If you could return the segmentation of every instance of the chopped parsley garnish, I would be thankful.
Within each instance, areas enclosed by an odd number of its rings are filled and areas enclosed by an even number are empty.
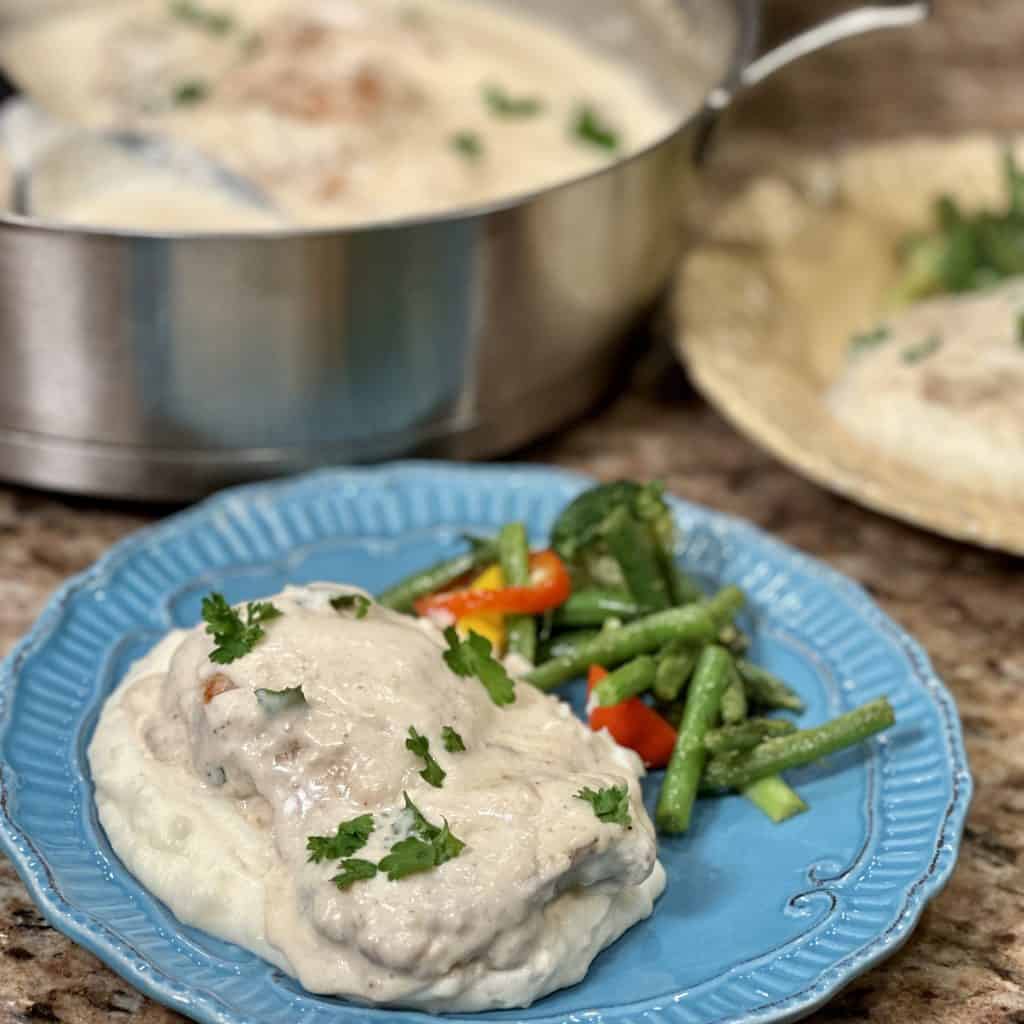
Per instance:
[[[629,812],[629,795],[627,786],[606,787],[597,792],[587,787],[576,794],[576,798],[590,803],[597,818],[604,823],[620,825],[627,828],[631,827],[631,818]]]
[[[579,109],[575,116],[572,128],[573,132],[578,139],[589,144],[611,151],[615,151],[619,148],[620,140],[619,133],[603,122],[595,109],[588,104]]]
[[[255,694],[260,705],[267,713],[273,715],[294,708],[303,706],[307,703],[301,686],[278,691],[263,689],[256,689]]]
[[[463,131],[454,135],[451,140],[452,147],[458,154],[471,161],[480,160],[484,154],[484,145],[479,135],[475,132]]]
[[[446,819],[441,827],[430,823],[405,793],[405,802],[405,809],[412,817],[412,835],[394,844],[387,855],[377,864],[350,856],[365,845],[374,829],[373,816],[365,815],[340,825],[337,834],[331,837],[308,837],[307,842],[311,862],[318,863],[330,860],[340,860],[341,872],[330,880],[341,890],[347,889],[357,882],[372,879],[381,871],[392,881],[427,871],[459,856],[466,845],[453,834]]]
[[[943,342],[939,335],[933,334],[918,345],[906,349],[902,354],[902,361],[909,365],[916,365],[931,357],[941,349]]]
[[[851,352],[855,354],[873,349],[883,344],[891,338],[891,331],[887,326],[881,325],[872,330],[853,335],[850,341]]]
[[[380,861],[379,868],[386,873],[390,881],[396,881],[414,874],[428,871],[437,865],[436,853],[433,844],[415,837],[410,837],[395,844],[387,855]]]
[[[420,734],[414,727],[409,727],[409,737],[405,742],[405,747],[416,756],[424,760],[426,767],[420,774],[427,783],[436,788],[441,788],[446,776],[445,772],[430,753],[429,740]]]
[[[475,677],[482,683],[496,705],[503,706],[516,702],[514,684],[502,664],[492,656],[492,646],[489,640],[472,631],[466,640],[461,640],[454,628],[450,627],[444,633],[449,649],[443,656],[450,669],[462,678]]]
[[[235,19],[230,13],[209,9],[191,0],[171,0],[170,7],[170,12],[174,17],[195,27],[214,35],[226,35],[235,28]]]
[[[363,620],[367,615],[372,603],[368,598],[359,594],[347,594],[330,599],[331,607],[337,611],[353,611],[356,619]]]
[[[209,659],[217,664],[227,665],[250,653],[265,634],[263,624],[283,615],[271,602],[251,602],[247,604],[245,622],[237,611],[231,607],[221,594],[214,592],[202,600],[202,616],[207,624],[206,632],[213,637],[216,645]]]
[[[466,749],[463,739],[455,729],[450,726],[444,726],[442,730],[442,738],[444,746],[447,752],[451,753],[464,752]]]
[[[175,87],[172,97],[175,106],[191,106],[202,102],[208,98],[210,91],[208,84],[204,81],[199,79],[194,79],[181,82]]]
[[[431,838],[438,833],[436,826],[431,825],[416,805],[412,802],[407,793],[403,793],[405,804],[405,811],[411,815],[413,819],[413,831],[418,834],[426,838]]]
[[[405,793],[406,809],[413,815],[413,831],[417,834],[395,844],[387,856],[379,862],[379,870],[387,873],[389,880],[396,881],[413,874],[427,871],[459,856],[466,844],[452,834],[447,821],[440,827],[430,824]]]
[[[501,85],[488,85],[483,88],[483,98],[490,111],[497,116],[508,118],[525,118],[537,116],[544,110],[544,103],[539,98],[530,96],[511,96]]]
[[[377,865],[369,861],[356,858],[352,858],[341,861],[342,871],[330,880],[341,890],[346,890],[357,882],[371,879],[375,877],[378,871]]]
[[[350,857],[365,846],[375,828],[373,815],[365,814],[339,825],[336,835],[327,837],[313,836],[307,837],[307,847],[310,862],[318,864],[330,860],[339,860]]]
[[[932,228],[926,232],[906,238],[902,247],[902,274],[893,291],[892,299],[901,304],[908,304],[936,294],[975,292],[1020,275],[1024,269],[1024,172],[1018,167],[1013,149],[1007,148],[1003,161],[1006,198],[1005,206],[971,211],[964,209],[950,196],[943,196],[936,202]]]

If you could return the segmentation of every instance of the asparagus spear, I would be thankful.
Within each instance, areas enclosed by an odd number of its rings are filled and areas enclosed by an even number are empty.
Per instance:
[[[428,569],[410,576],[378,596],[378,603],[395,611],[411,613],[417,600],[447,587],[467,573],[499,560],[498,544],[491,540],[471,539],[470,551],[435,565]]]
[[[744,685],[748,699],[752,704],[771,709],[783,709],[800,713],[805,710],[804,703],[790,687],[768,671],[741,658],[737,663],[737,668]]]
[[[705,769],[703,786],[709,790],[742,789],[759,780],[786,770],[812,763],[834,752],[856,744],[891,726],[895,720],[894,712],[887,699],[881,698],[818,727],[797,732],[787,736],[767,740],[745,754],[731,758],[713,758]]]
[[[658,827],[666,833],[681,833],[687,831],[706,759],[705,736],[718,715],[722,696],[730,682],[730,656],[723,648],[709,644],[701,654],[688,695],[683,719],[679,731],[676,746],[669,764],[659,797],[656,814]]]
[[[808,810],[808,805],[779,775],[773,775],[753,783],[742,790],[744,796],[774,822],[778,824]]]
[[[705,738],[705,744],[710,754],[714,755],[751,750],[766,739],[789,735],[797,731],[793,723],[783,719],[751,718],[739,724],[720,728],[709,732]]]
[[[677,700],[691,677],[700,653],[698,648],[681,645],[673,645],[659,658],[653,693],[658,700],[669,704]]]
[[[499,536],[498,545],[501,565],[506,584],[510,586],[524,586],[530,583],[529,548],[525,526],[521,523],[511,523],[504,526]],[[535,619],[528,615],[511,615],[506,618],[509,653],[520,655],[532,663],[536,660],[537,648],[537,627]]]
[[[657,668],[655,660],[648,655],[644,655],[622,666],[610,674],[595,688],[594,694],[600,707],[606,707],[620,704],[650,690],[654,684]]]
[[[592,587],[575,591],[570,597],[554,614],[554,623],[557,627],[566,628],[601,626],[608,618],[618,618],[624,620],[634,620],[642,614],[642,610],[629,592],[623,588],[602,588]]]
[[[722,627],[744,604],[744,594],[737,588],[729,586],[710,600],[654,614],[610,631],[605,631],[587,643],[582,643],[574,652],[552,660],[529,673],[524,679],[542,690],[549,691],[583,673],[593,664],[609,667],[620,665],[642,654],[654,652],[676,639],[697,643],[710,642]]]
[[[742,723],[748,717],[748,705],[747,698],[743,683],[736,668],[734,660],[730,659],[729,674],[729,684],[722,698],[721,707],[721,713],[722,721],[727,725],[734,725]]]

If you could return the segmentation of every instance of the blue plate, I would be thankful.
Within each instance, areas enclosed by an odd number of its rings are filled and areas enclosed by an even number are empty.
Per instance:
[[[701,803],[690,835],[660,843],[670,885],[654,914],[599,957],[584,983],[545,999],[528,1011],[479,1015],[488,1020],[700,1023],[789,1021],[810,1011],[899,946],[952,872],[971,788],[956,709],[924,653],[850,581],[740,522],[674,500],[685,538],[680,554],[687,567],[710,584],[739,583],[751,596],[756,659],[789,679],[808,703],[808,724],[885,694],[897,708],[898,728],[864,747],[792,776],[812,811],[774,827],[739,797]],[[235,601],[275,592],[287,582],[351,580],[375,590],[458,549],[460,534],[520,518],[541,543],[559,509],[587,483],[578,477],[540,468],[470,468],[440,464],[405,464],[375,469],[325,472],[291,482],[234,490],[130,538],[61,590],[0,672],[0,839],[46,917],[148,995],[202,1022],[225,1024],[375,1024],[430,1019],[415,1013],[369,1010],[306,994],[291,980],[249,953],[183,926],[120,865],[97,822],[85,752],[102,702],[128,667],[168,629],[196,623],[202,595],[215,587]],[[645,789],[652,802],[660,779],[655,775]]]

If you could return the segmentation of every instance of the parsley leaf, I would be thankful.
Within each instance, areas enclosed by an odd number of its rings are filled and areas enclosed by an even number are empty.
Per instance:
[[[307,703],[301,686],[276,691],[267,689],[255,689],[255,697],[263,710],[272,715],[294,708],[303,706]]]
[[[446,819],[440,832],[432,842],[435,852],[437,865],[442,864],[459,856],[465,847],[465,843],[459,839],[452,833]]]
[[[858,354],[875,348],[885,343],[891,336],[891,331],[887,326],[881,325],[872,330],[853,335],[850,340],[850,349],[852,354]]]
[[[337,611],[353,611],[356,619],[361,620],[366,618],[372,603],[369,599],[360,594],[347,594],[335,597],[330,600],[331,607]]]
[[[463,131],[454,135],[451,140],[451,145],[456,152],[470,161],[476,161],[482,158],[484,154],[484,145],[479,135],[475,132]]]
[[[463,678],[476,677],[486,688],[493,702],[500,707],[516,702],[514,684],[502,664],[492,656],[492,646],[489,640],[472,631],[466,640],[460,640],[455,628],[449,627],[444,633],[449,649],[442,656],[451,670]]]
[[[426,766],[424,770],[420,772],[421,777],[429,784],[440,789],[446,776],[445,772],[431,754],[429,748],[429,740],[417,732],[414,727],[410,727],[405,747],[415,755],[423,759]]]
[[[464,752],[466,749],[464,742],[459,733],[450,726],[444,726],[442,730],[442,738],[445,749],[450,753]]]
[[[365,846],[375,827],[373,815],[365,814],[339,825],[335,836],[311,836],[307,838],[307,848],[310,862],[318,864],[328,860],[338,860],[349,857]]]
[[[227,665],[250,653],[265,634],[262,624],[280,617],[282,613],[270,602],[250,602],[246,607],[246,618],[243,623],[241,615],[230,606],[220,593],[212,593],[202,601],[202,616],[207,624],[206,632],[214,638],[216,646],[209,659],[217,664]]]
[[[631,827],[631,818],[629,812],[629,795],[627,786],[605,788],[596,792],[588,787],[576,794],[576,798],[590,803],[597,818],[604,823],[621,825],[627,828]]]
[[[179,83],[174,89],[172,99],[175,106],[192,106],[202,102],[208,98],[210,91],[209,85],[204,80],[198,79],[190,79]]]
[[[172,16],[197,28],[219,36],[226,35],[235,28],[235,19],[230,13],[209,9],[191,0],[171,0],[170,7],[170,12]]]
[[[379,869],[387,874],[389,881],[396,881],[413,874],[420,873],[430,870],[437,865],[436,854],[433,844],[415,837],[410,837],[395,844],[389,853],[379,862]]]
[[[425,838],[431,839],[440,833],[438,828],[430,824],[416,805],[412,802],[407,793],[403,793],[405,804],[405,810],[413,816],[413,831]]]
[[[378,866],[369,861],[355,858],[353,859],[346,859],[341,862],[342,871],[330,879],[341,891],[349,888],[358,881],[373,879],[378,871]]]
[[[544,103],[538,97],[522,96],[511,96],[501,85],[488,85],[483,88],[483,98],[490,110],[497,116],[509,118],[524,118],[536,116],[544,110]]]
[[[919,344],[906,349],[902,354],[902,361],[908,365],[917,365],[935,354],[942,348],[943,342],[942,338],[937,334],[933,334]]]
[[[578,139],[584,142],[613,152],[619,149],[620,143],[619,134],[609,126],[602,122],[600,116],[593,107],[586,105],[579,109],[573,123],[573,132]]]
[[[406,810],[413,815],[413,830],[416,834],[394,845],[388,855],[380,861],[379,868],[388,874],[389,880],[396,881],[413,874],[427,871],[459,856],[466,844],[451,833],[447,820],[439,828],[428,821],[405,793]]]

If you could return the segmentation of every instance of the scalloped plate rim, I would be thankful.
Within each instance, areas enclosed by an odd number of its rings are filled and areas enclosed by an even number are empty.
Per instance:
[[[696,511],[741,537],[773,551],[802,570],[840,590],[890,634],[918,669],[932,701],[946,722],[953,757],[949,766],[953,783],[935,852],[925,873],[903,885],[905,895],[896,919],[868,944],[825,968],[816,981],[790,996],[736,1016],[723,1017],[714,1024],[779,1024],[800,1019],[822,1007],[853,981],[898,951],[909,940],[926,906],[945,888],[956,866],[964,825],[974,789],[955,701],[920,644],[877,605],[863,587],[827,564],[790,546],[746,520],[668,495],[676,509]],[[33,626],[0,663],[0,740],[6,735],[11,714],[10,688],[15,684],[20,664],[57,629],[69,600],[80,590],[108,576],[131,555],[164,534],[175,534],[185,525],[231,503],[271,501],[280,494],[334,481],[453,473],[482,480],[490,476],[559,481],[579,485],[594,481],[589,475],[545,464],[471,464],[407,459],[371,467],[332,467],[278,480],[232,487],[120,539],[87,569],[71,577],[53,592]],[[127,940],[97,933],[73,918],[82,913],[65,900],[45,858],[24,831],[13,824],[7,809],[7,762],[0,759],[0,848],[7,856],[46,921],[95,956],[142,993],[165,1006],[205,1024],[243,1024],[243,1019],[216,997],[196,992],[186,1002],[174,993],[174,979],[142,962]],[[734,964],[689,988],[693,990],[729,974],[742,964]],[[658,1013],[645,999],[633,1004]],[[940,857],[944,848],[951,853],[943,862]],[[464,1015],[447,1019],[473,1019],[473,1015]]]

